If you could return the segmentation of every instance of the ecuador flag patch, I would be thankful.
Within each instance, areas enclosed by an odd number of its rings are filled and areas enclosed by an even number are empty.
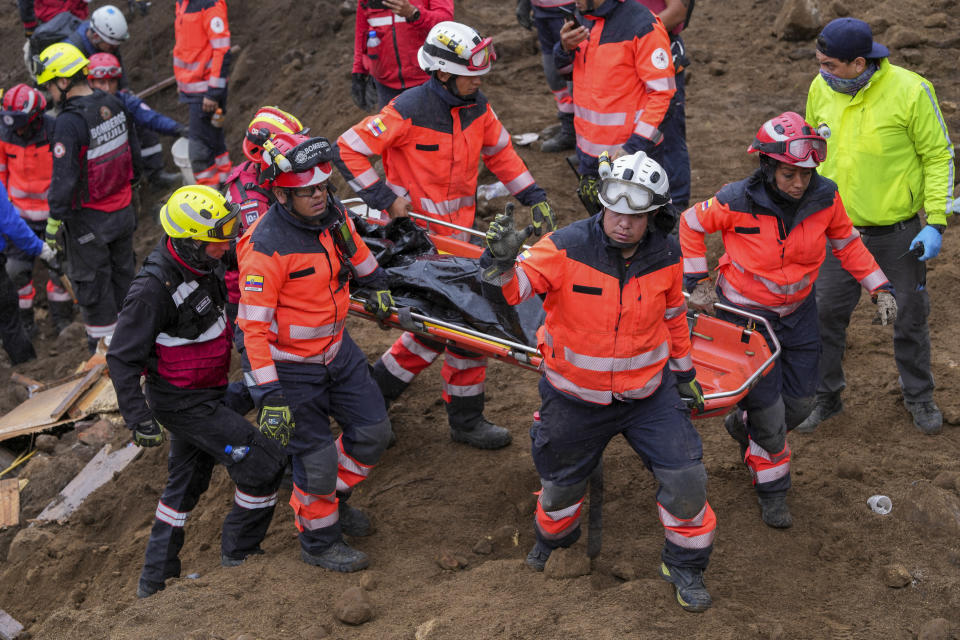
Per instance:
[[[386,130],[386,126],[383,122],[380,117],[375,117],[369,122],[367,126],[371,132],[376,138],[383,134]]]
[[[246,276],[244,284],[244,291],[263,292],[264,276],[251,274]]]

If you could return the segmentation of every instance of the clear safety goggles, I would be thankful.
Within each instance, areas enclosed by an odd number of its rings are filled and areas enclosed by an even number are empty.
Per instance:
[[[804,161],[812,156],[817,163],[821,163],[825,161],[827,154],[827,143],[822,137],[799,137],[786,141],[761,143],[756,141],[754,146],[758,151],[769,154],[777,154],[784,155],[798,162]]]
[[[617,202],[624,200],[629,208],[639,213],[664,204],[668,201],[665,197],[659,196],[652,191],[640,184],[611,177],[602,180],[598,193],[607,206],[614,206]]]
[[[117,66],[100,66],[95,68],[88,68],[88,77],[96,79],[116,79],[121,77],[122,73],[121,67]]]
[[[240,207],[238,203],[225,203],[229,213],[217,221],[214,227],[207,232],[208,237],[214,240],[226,242],[236,238],[239,230],[239,219]]]

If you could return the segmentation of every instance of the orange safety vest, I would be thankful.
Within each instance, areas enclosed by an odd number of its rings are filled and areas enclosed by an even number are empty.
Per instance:
[[[177,0],[175,20],[175,43],[173,51],[173,67],[179,91],[188,94],[216,94],[225,90],[227,85],[228,57],[231,41],[225,0]]]
[[[846,269],[871,293],[889,282],[848,219],[835,183],[816,174],[795,215],[793,226],[787,229],[766,192],[759,171],[750,178],[726,185],[715,197],[695,205],[682,214],[679,231],[683,253],[684,272],[688,278],[707,277],[705,234],[720,231],[726,253],[720,258],[718,284],[724,296],[736,305],[773,311],[783,317],[798,309],[811,292],[825,257],[825,240]]]
[[[53,169],[53,158],[50,146],[50,140],[53,130],[54,117],[43,114],[44,125],[31,140],[24,140],[13,131],[8,129],[0,130],[0,180],[6,188],[12,204],[23,219],[35,222],[45,221],[49,215],[48,195]]]
[[[538,332],[538,350],[542,353],[546,379],[554,388],[588,402],[605,405],[615,400],[643,399],[659,389],[665,365],[677,372],[692,371],[691,342],[687,325],[680,251],[675,240],[652,228],[629,261],[619,266],[620,250],[609,245],[601,226],[602,213],[549,234],[520,256],[519,266],[505,275],[500,287],[507,302],[514,305],[536,294],[544,294],[545,323]]]

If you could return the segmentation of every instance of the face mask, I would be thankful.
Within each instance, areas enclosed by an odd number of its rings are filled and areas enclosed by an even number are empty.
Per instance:
[[[849,95],[854,95],[867,84],[872,76],[877,71],[877,66],[871,63],[862,73],[855,78],[850,79],[842,78],[821,70],[820,74],[831,89],[837,92]]]

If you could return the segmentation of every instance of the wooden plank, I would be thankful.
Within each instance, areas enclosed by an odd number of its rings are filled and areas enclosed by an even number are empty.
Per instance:
[[[119,472],[141,453],[141,448],[131,444],[111,453],[109,445],[105,445],[84,468],[34,520],[41,521],[57,521],[66,519],[95,490],[113,478],[114,473]]]
[[[13,640],[18,637],[24,628],[21,624],[0,608],[0,640]]]
[[[19,496],[20,489],[19,482],[17,478],[0,480],[0,527],[15,526],[19,525],[19,513],[20,509]]]
[[[50,413],[50,418],[54,420],[60,419],[81,395],[94,384],[98,378],[102,377],[103,371],[106,369],[105,364],[99,364],[88,372],[73,388],[55,409]]]
[[[83,416],[68,417],[62,416],[77,400],[78,394],[82,394],[103,375],[103,368],[95,375],[90,375],[94,372],[84,372],[71,377],[57,384],[47,385],[0,419],[0,441],[46,429],[70,422]],[[73,401],[67,404],[66,400],[72,397]],[[67,405],[61,411],[61,405]]]
[[[78,420],[93,413],[111,413],[119,411],[115,390],[109,377],[103,376],[70,407],[67,414],[72,420]]]

